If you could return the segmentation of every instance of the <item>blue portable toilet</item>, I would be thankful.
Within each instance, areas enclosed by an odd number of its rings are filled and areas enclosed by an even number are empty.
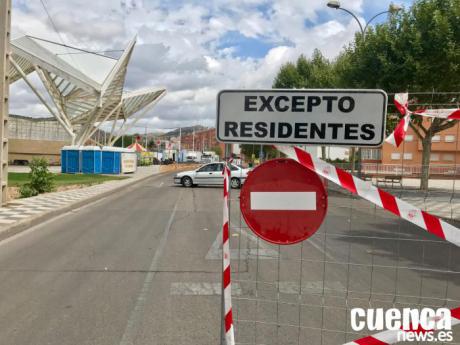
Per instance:
[[[102,147],[102,168],[101,170],[103,174],[121,174],[121,153],[124,152],[122,148],[108,146]]]
[[[67,173],[67,153],[66,146],[65,146],[61,148],[61,173]]]
[[[82,166],[81,173],[101,174],[101,166],[102,160],[101,149],[97,146],[85,146],[81,148],[81,154]]]
[[[79,146],[64,146],[61,150],[61,173],[80,173],[80,150]]]

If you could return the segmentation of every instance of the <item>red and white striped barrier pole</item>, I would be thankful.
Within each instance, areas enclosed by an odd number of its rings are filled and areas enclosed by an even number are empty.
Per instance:
[[[426,212],[421,210],[381,189],[374,186],[370,183],[360,179],[341,169],[333,165],[312,156],[307,152],[297,147],[281,146],[276,146],[277,149],[287,155],[288,157],[297,161],[302,165],[351,192],[358,195],[376,205],[385,209],[433,234],[460,247],[460,230],[452,225]]]
[[[230,174],[230,170],[226,163],[223,171],[224,179],[223,197],[224,201],[223,208],[223,242],[222,247],[223,269],[222,283],[223,289],[223,307],[226,345],[234,345],[235,343],[233,322],[232,309],[231,279],[230,254],[229,231],[229,204]]]
[[[386,330],[367,337],[361,338],[345,344],[343,345],[387,345],[394,344],[402,340],[397,338],[400,332],[414,332],[413,330]],[[451,324],[452,326],[460,324],[460,307],[451,310]],[[425,333],[432,330],[425,330],[418,328],[415,332],[420,333]]]

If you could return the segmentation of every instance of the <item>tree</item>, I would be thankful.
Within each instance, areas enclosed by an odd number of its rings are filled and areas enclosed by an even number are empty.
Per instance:
[[[434,92],[460,91],[460,6],[460,0],[416,0],[411,7],[390,15],[388,21],[367,30],[365,36],[360,33],[356,34],[353,42],[343,49],[336,60],[331,62],[323,57],[316,49],[310,60],[301,55],[295,64],[289,63],[282,66],[273,83],[273,88],[325,88],[329,87],[352,88],[379,88],[391,93],[403,92],[408,89],[412,93],[431,91],[433,94],[418,96],[418,103],[446,104],[450,101],[441,95],[434,103],[433,98]],[[410,125],[422,142],[423,150],[421,188],[427,190],[432,137],[437,133],[455,125],[455,121],[436,119],[430,122],[417,117]],[[397,121],[397,117],[391,115],[387,124],[387,131],[391,130]],[[395,113],[395,108],[389,108]]]
[[[117,139],[114,144],[113,146],[118,147],[122,147],[122,143],[124,146],[125,147],[127,147],[136,141],[138,134],[133,134],[135,135],[124,135]]]
[[[277,75],[273,84],[273,88],[302,88],[302,79],[295,65],[291,63],[287,63],[281,67]]]
[[[365,40],[360,33],[355,36],[355,40],[340,55],[336,62],[336,70],[340,76],[340,85],[346,87],[369,88],[381,88],[391,93],[409,90],[413,93],[419,91],[451,91],[460,89],[460,23],[458,19],[460,15],[460,0],[417,0],[410,9],[401,11],[397,14],[391,16],[388,21],[366,32]],[[437,133],[455,125],[455,121],[449,121],[441,119],[435,119],[431,122],[417,118],[410,124],[422,142],[423,151],[422,156],[422,172],[420,189],[428,189],[429,168],[432,137]],[[432,95],[420,96],[417,101],[424,103],[432,102]]]
[[[266,160],[278,157],[280,154],[278,150],[276,149],[271,145],[249,144],[241,144],[240,147],[240,151],[248,160],[248,157],[251,162],[253,161],[252,156],[253,155],[257,158],[259,157],[260,151],[262,147],[262,150],[264,159]]]
[[[295,65],[292,63],[288,63],[282,66],[276,77],[272,88],[333,88],[337,86],[337,80],[334,68],[334,64],[324,57],[318,49],[315,49],[310,60],[303,55],[299,57]],[[321,146],[322,159],[326,159],[326,150],[325,146]]]
[[[273,88],[329,88],[336,87],[337,81],[334,69],[334,64],[324,57],[318,49],[315,49],[310,60],[303,55],[298,58],[296,64],[291,63],[289,62],[282,66],[277,74],[273,83]]]

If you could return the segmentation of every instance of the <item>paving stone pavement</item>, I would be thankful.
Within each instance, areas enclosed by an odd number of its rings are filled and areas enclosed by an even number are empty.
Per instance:
[[[409,190],[411,189],[403,190],[399,189],[383,188],[391,194],[417,207],[422,210],[430,213],[436,216],[455,221],[460,221],[460,192],[453,193],[452,190],[438,190],[430,191],[427,193],[417,190]],[[334,184],[330,183],[328,186],[329,191],[343,193],[349,196],[349,192]]]
[[[35,216],[56,210],[109,191],[114,191],[119,188],[134,183],[147,177],[155,175],[159,173],[159,167],[139,167],[136,173],[132,175],[127,179],[108,181],[104,183],[72,190],[42,194],[34,197],[13,200],[3,207],[0,208],[0,229],[11,226],[16,223]]]
[[[460,220],[460,203],[458,199],[426,198],[421,197],[415,198],[403,197],[403,201],[404,200],[423,210],[439,217],[456,220]]]

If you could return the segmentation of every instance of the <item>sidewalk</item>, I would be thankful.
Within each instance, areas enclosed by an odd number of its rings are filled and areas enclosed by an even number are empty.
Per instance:
[[[48,193],[29,198],[13,200],[0,209],[0,240],[11,236],[29,227],[42,222],[47,219],[101,198],[118,190],[137,183],[151,176],[157,175],[161,172],[173,171],[174,167],[147,166],[149,167],[138,167],[136,173],[124,175],[130,177],[126,179],[109,181],[104,183],[78,189],[59,192]]]

